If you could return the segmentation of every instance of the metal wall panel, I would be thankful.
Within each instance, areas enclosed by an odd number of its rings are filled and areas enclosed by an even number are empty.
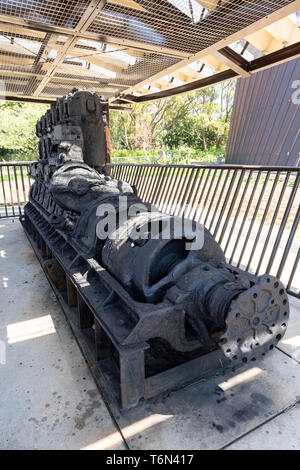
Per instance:
[[[248,78],[238,80],[235,97],[226,157],[226,163],[235,163],[251,165],[261,165],[300,166],[300,138],[299,134],[300,122],[300,104],[296,104],[295,98],[300,98],[300,93],[296,93],[300,86],[300,58],[257,73]]]

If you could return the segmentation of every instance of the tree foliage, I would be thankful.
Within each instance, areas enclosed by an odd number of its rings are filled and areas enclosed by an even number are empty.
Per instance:
[[[35,134],[36,121],[45,113],[48,108],[48,105],[8,102],[6,102],[0,105],[0,160],[33,160],[37,158],[37,144],[38,140]]]
[[[181,149],[180,154],[184,155],[184,148],[190,154],[199,155],[199,151],[208,151],[221,148],[226,144],[228,133],[235,85],[232,80],[219,85],[151,102],[147,102],[132,105],[132,112],[111,111],[110,122],[112,149],[127,154],[144,154],[146,160],[150,161],[149,154],[155,154],[157,159],[162,151]],[[11,103],[7,102],[0,105],[0,160],[28,160],[37,158],[37,139],[35,133],[35,123],[48,109],[48,105],[38,104]]]
[[[115,111],[111,112],[111,131],[112,147],[118,149],[125,149],[132,150],[138,148],[146,151],[155,148],[168,148],[173,149],[183,146],[205,150],[213,147],[220,148],[227,142],[235,85],[232,80],[219,85],[155,101],[132,105],[132,111],[128,113]]]

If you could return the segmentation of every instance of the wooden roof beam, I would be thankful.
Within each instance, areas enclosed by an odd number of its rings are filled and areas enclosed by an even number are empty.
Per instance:
[[[74,58],[80,59],[87,62],[93,63],[92,60],[94,57],[99,60],[106,63],[114,65],[122,69],[126,68],[129,64],[125,61],[115,56],[113,56],[108,53],[101,52],[101,50],[88,50],[81,48],[77,45],[67,53]],[[63,45],[59,45],[55,44],[53,48],[57,51],[61,51]]]
[[[248,71],[249,63],[244,58],[229,47],[226,47],[214,53],[213,56],[219,60],[228,67],[238,73],[242,78],[247,78],[251,75]]]
[[[113,4],[118,5],[129,8],[135,10],[144,11],[142,12],[147,12],[147,10],[134,1],[132,0],[108,0],[107,4]]]
[[[221,3],[220,0],[194,0],[198,3],[203,7],[209,11],[213,11],[217,9],[220,5],[223,6],[231,0],[221,0]]]
[[[238,74],[234,71],[229,69],[227,70],[194,82],[189,83],[167,90],[150,94],[144,97],[143,96],[139,97],[131,95],[122,96],[122,100],[130,99],[133,102],[141,102],[164,98],[170,96],[210,86],[230,79],[237,78]],[[249,63],[249,71],[254,73],[272,66],[277,65],[286,61],[300,57],[300,42],[286,47],[280,50],[254,60]]]
[[[287,5],[262,18],[237,32],[226,37],[212,45],[192,55],[188,58],[182,60],[158,73],[154,74],[153,76],[141,81],[138,84],[127,89],[125,93],[132,93],[136,88],[140,88],[141,86],[150,84],[152,80],[156,80],[168,74],[172,75],[175,71],[179,70],[183,67],[198,60],[204,61],[203,57],[210,55],[239,40],[242,38],[262,29],[300,9],[300,0],[295,0]]]
[[[125,40],[117,38],[113,36],[99,34],[86,31],[76,31],[73,29],[56,26],[17,17],[13,17],[6,15],[0,14],[0,22],[6,24],[10,27],[18,26],[18,27],[26,29],[27,32],[32,31],[32,36],[37,32],[47,33],[47,32],[60,34],[67,37],[76,35],[80,39],[88,40],[105,43],[121,49],[129,48],[129,50],[136,50],[138,54],[147,53],[149,54],[154,53],[166,56],[179,58],[180,59],[187,58],[191,55],[189,53],[161,46],[158,46],[133,40]]]
[[[268,26],[266,26],[265,30],[284,45],[286,46],[294,43],[300,41],[300,28],[295,24],[291,18],[287,17]]]
[[[45,77],[40,83],[36,89],[33,95],[38,96],[39,95],[55,73],[57,68],[65,59],[69,52],[77,42],[78,38],[77,32],[85,32],[89,26],[94,20],[99,13],[104,7],[106,3],[106,0],[91,0],[81,19],[75,29],[75,35],[72,37],[69,36],[61,50],[53,62],[47,73]]]
[[[229,67],[223,63],[223,62],[212,55],[209,55],[202,58],[203,63],[208,66],[216,72],[221,72],[228,69]]]
[[[245,37],[245,38],[249,43],[265,54],[271,53],[281,48],[282,46],[282,42],[278,40],[264,29],[260,30]]]

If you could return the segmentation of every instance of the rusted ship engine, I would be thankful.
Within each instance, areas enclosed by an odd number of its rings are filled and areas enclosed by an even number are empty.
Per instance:
[[[37,123],[40,161],[31,165],[30,177],[34,179],[30,192],[30,199],[21,222],[51,283],[98,382],[114,392],[124,408],[136,405],[141,398],[149,398],[209,374],[220,368],[231,367],[258,359],[274,347],[285,333],[289,312],[287,295],[281,282],[268,274],[258,277],[227,264],[222,250],[207,230],[203,229],[201,248],[193,249],[197,224],[164,214],[140,200],[134,188],[125,182],[111,179],[106,168],[107,154],[107,102],[95,94],[85,91],[73,90],[70,94],[58,100]],[[116,224],[108,225],[109,215],[115,216]],[[163,236],[165,226],[169,226],[168,237]],[[182,227],[180,238],[175,228]],[[99,223],[104,231],[99,236]]]

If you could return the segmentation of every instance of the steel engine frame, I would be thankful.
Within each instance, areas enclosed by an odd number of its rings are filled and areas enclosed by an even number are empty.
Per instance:
[[[286,331],[289,310],[287,294],[280,281],[269,275],[257,277],[228,264],[220,247],[207,230],[180,218],[163,214],[155,208],[143,203],[130,185],[125,182],[111,179],[104,171],[107,157],[107,102],[97,95],[83,90],[73,90],[70,94],[58,100],[37,124],[40,161],[31,165],[30,175],[34,180],[21,222],[58,297],[75,334],[97,379],[118,391],[121,404],[124,408],[136,405],[141,398],[148,398],[193,380],[218,369],[256,360],[276,345]],[[106,217],[98,209],[109,206],[114,208],[117,217],[116,228],[107,231],[107,237],[98,238],[97,225]],[[202,229],[203,239],[202,249],[187,249],[187,243],[193,243],[196,228]],[[182,238],[176,237],[174,228],[177,223],[182,226]],[[168,238],[160,237],[166,224],[171,227]],[[158,228],[155,237],[148,227],[156,223]],[[127,205],[125,211],[121,207],[120,198],[126,198]],[[123,234],[122,240],[111,236],[116,231]],[[128,207],[139,209],[129,213]]]

